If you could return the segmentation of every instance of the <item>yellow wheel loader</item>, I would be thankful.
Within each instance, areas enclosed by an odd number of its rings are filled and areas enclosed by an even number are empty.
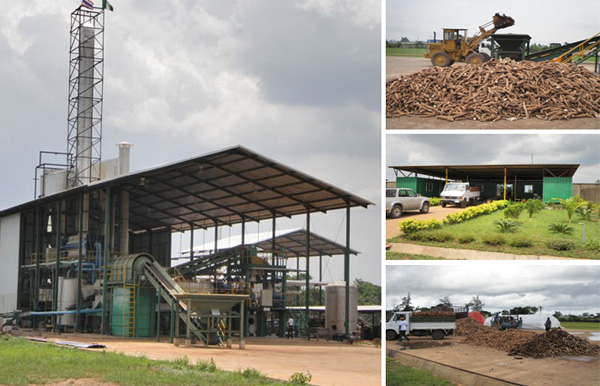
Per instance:
[[[465,62],[468,64],[478,65],[490,59],[489,55],[479,52],[479,47],[482,42],[498,30],[514,25],[514,19],[508,16],[497,13],[494,16],[492,21],[479,27],[479,32],[472,37],[468,38],[466,29],[448,28],[443,28],[443,39],[441,42],[429,43],[424,58],[430,58],[434,66],[446,67],[451,65],[455,62]]]

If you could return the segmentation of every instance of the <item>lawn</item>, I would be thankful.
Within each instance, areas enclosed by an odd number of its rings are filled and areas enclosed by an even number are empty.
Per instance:
[[[140,357],[134,357],[105,351],[93,352],[70,348],[59,347],[47,344],[36,344],[20,338],[0,337],[0,362],[2,369],[0,376],[0,385],[18,385],[41,384],[78,379],[90,379],[120,385],[138,385],[142,386],[157,385],[271,385],[294,384],[269,379],[252,369],[236,372],[227,372],[218,370],[213,361],[193,364],[185,358],[173,361],[155,361]]]
[[[386,50],[386,56],[392,56],[413,57],[423,57],[426,51],[426,48],[397,48],[387,47]]]
[[[410,241],[403,236],[395,237],[390,242],[413,243],[450,248],[479,250],[530,255],[546,255],[576,258],[600,259],[600,253],[597,248],[589,251],[582,242],[582,228],[581,221],[574,214],[569,226],[573,228],[573,233],[569,235],[562,234],[553,236],[548,230],[548,226],[553,223],[567,223],[567,212],[562,209],[545,209],[538,213],[534,214],[531,219],[525,210],[519,218],[519,225],[515,233],[500,233],[493,221],[504,218],[503,210],[471,219],[458,224],[444,226],[442,230],[451,234],[452,239],[445,242],[432,242]],[[586,243],[600,243],[600,223],[595,215],[594,221],[586,221]],[[570,250],[557,251],[546,245],[550,242],[561,242],[564,241],[572,242],[574,247]],[[502,244],[495,246],[484,243],[482,237],[496,237],[500,236],[506,241]],[[472,242],[460,243],[456,240],[467,237],[471,234],[475,238]],[[524,241],[532,246],[521,247],[509,245],[520,241]]]
[[[444,258],[439,257],[435,257],[422,255],[405,253],[391,252],[386,252],[386,259],[389,260],[444,260]]]
[[[452,386],[454,383],[437,377],[427,372],[402,365],[402,364],[390,358],[386,358],[386,386],[408,386],[412,385],[419,386]]]
[[[591,330],[600,331],[600,323],[598,322],[561,322],[561,327],[566,328],[564,329],[586,330]]]

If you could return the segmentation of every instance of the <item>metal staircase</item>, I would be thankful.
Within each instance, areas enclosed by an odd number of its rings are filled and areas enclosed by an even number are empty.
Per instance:
[[[148,281],[156,288],[160,290],[161,297],[165,300],[183,322],[186,323],[188,310],[187,304],[177,299],[175,295],[184,293],[183,289],[182,289],[156,261],[146,267],[145,272]],[[201,342],[208,344],[208,337],[200,331],[202,326],[192,318],[189,326],[190,332],[194,334]]]
[[[299,324],[299,337],[303,338],[307,336],[308,326],[308,318],[306,314],[304,309],[292,309],[288,308],[288,310],[295,323]],[[286,327],[287,329],[287,324]]]

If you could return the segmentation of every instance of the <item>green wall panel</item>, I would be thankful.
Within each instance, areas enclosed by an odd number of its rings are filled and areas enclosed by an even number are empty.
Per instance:
[[[417,191],[417,178],[415,177],[397,177],[396,182],[396,187],[401,188],[408,188]]]
[[[572,177],[543,177],[543,201],[546,202],[550,201],[555,198],[566,199],[572,196],[573,187],[572,186]]]

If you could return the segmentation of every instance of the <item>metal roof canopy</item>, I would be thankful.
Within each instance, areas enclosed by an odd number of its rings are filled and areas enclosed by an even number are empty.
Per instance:
[[[256,221],[278,217],[290,217],[295,215],[361,206],[365,208],[373,203],[278,162],[265,157],[242,146],[230,148],[181,161],[82,186],[45,197],[1,211],[0,217],[42,204],[85,192],[91,192],[108,188],[114,191],[124,190],[130,193],[130,229],[136,233],[169,226],[174,231],[180,231],[241,223],[245,221]]]
[[[580,164],[495,164],[491,165],[444,165],[422,166],[388,166],[393,170],[397,177],[404,172],[426,175],[446,179],[446,169],[448,179],[455,180],[496,180],[504,178],[504,171],[506,167],[506,178],[526,180],[541,180],[545,177],[573,177]]]
[[[259,234],[259,239],[254,242],[248,242],[249,235],[246,237],[244,245],[249,246],[255,246],[260,248],[260,252],[273,252],[273,240],[275,243],[275,253],[284,258],[299,257],[306,257],[307,253],[307,230],[299,228],[286,230],[276,231],[274,239],[271,232]],[[324,237],[311,232],[310,235],[310,256],[327,256],[344,255],[346,250],[345,246],[337,243]],[[229,238],[221,239],[218,241],[228,246],[220,250],[238,247],[242,245],[241,240],[241,235],[236,235]],[[195,258],[203,258],[197,257],[198,253],[205,253],[210,254],[214,249],[214,242],[207,242],[209,243],[194,247]],[[181,252],[184,259],[189,258],[190,250]],[[357,256],[360,252],[349,248],[349,253]],[[233,241],[228,243],[229,240]]]
[[[306,243],[307,237],[307,232],[304,228],[287,233],[279,235],[275,237],[275,243],[276,251],[280,256],[288,258],[293,257],[306,257],[307,251],[307,247]],[[346,247],[342,245],[311,232],[310,235],[310,256],[324,256],[345,255]],[[265,251],[271,251],[273,238],[254,244]],[[349,254],[358,255],[358,251],[349,248]]]

